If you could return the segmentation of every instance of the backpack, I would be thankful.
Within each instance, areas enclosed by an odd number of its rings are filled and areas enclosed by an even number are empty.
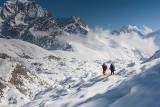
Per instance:
[[[110,70],[113,71],[115,71],[115,67],[112,63],[110,66]]]
[[[107,65],[105,64],[102,65],[104,71],[108,70],[107,69]]]

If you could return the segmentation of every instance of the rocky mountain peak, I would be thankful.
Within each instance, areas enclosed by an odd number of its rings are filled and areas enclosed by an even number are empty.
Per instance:
[[[58,40],[56,36],[59,36],[63,34],[75,34],[86,35],[88,32],[88,27],[83,20],[79,17],[71,16],[73,17],[65,18],[59,18],[55,21],[54,19],[50,13],[44,8],[38,4],[33,0],[7,0],[4,4],[0,9],[0,37],[6,38],[10,38],[19,39],[33,43],[39,46],[49,50],[58,49],[68,50],[72,50],[72,47],[67,42],[63,41],[63,43]]]
[[[57,18],[56,21],[59,27],[65,31],[72,34],[77,34],[78,33],[86,35],[88,33],[89,29],[85,22],[81,19],[83,18],[73,16],[72,17],[64,18]]]
[[[135,30],[136,31],[140,30],[135,26],[127,25],[125,25],[121,27],[119,31],[127,32]]]

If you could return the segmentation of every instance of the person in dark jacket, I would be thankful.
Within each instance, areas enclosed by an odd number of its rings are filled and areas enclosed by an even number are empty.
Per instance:
[[[114,74],[115,68],[115,67],[112,63],[110,66],[111,75]]]
[[[103,70],[102,74],[105,75],[106,75],[107,66],[104,62],[102,66]]]

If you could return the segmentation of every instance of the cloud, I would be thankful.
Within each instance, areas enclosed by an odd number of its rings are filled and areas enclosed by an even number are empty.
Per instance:
[[[116,41],[120,41],[120,43],[124,43],[134,47],[143,51],[144,52],[146,52],[149,56],[150,54],[150,56],[154,54],[157,49],[158,51],[158,47],[157,47],[154,42],[154,38],[143,38],[136,33],[130,33],[126,34],[122,33],[118,36],[114,36],[113,39]]]
[[[127,48],[129,48],[138,49],[142,51],[151,56],[152,55],[154,54],[157,49],[158,51],[158,47],[155,45],[154,40],[153,38],[149,38],[145,39],[140,36],[136,33],[130,32],[132,33],[122,33],[119,35],[112,35],[110,30],[98,27],[95,27],[95,29],[89,31],[85,38],[80,35],[76,35],[60,36],[59,38],[62,40],[72,44],[76,43],[81,44],[86,47],[90,49],[96,50],[100,52],[104,52],[104,53],[108,54],[109,57],[111,53],[112,55],[112,50],[113,52],[114,50],[115,54],[120,54],[115,52],[120,52],[120,49],[124,47],[124,43]],[[148,29],[148,27],[144,27],[147,29]]]
[[[104,49],[104,47],[108,47],[110,46],[115,48],[117,47],[121,47],[122,44],[126,44],[132,47],[139,49],[144,52],[151,56],[152,55],[154,54],[157,49],[158,51],[158,47],[155,45],[154,38],[143,38],[139,35],[138,34],[133,32],[129,33],[121,33],[121,34],[117,36],[118,35],[112,35],[110,30],[96,27],[94,30],[89,32],[88,35],[88,41],[91,41],[95,44],[103,46]],[[143,27],[147,30],[145,31],[151,31],[151,29],[145,26]]]

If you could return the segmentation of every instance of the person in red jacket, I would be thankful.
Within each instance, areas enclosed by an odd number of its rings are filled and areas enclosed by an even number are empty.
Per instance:
[[[107,66],[104,62],[102,66],[103,71],[102,74],[105,75],[106,75]]]

